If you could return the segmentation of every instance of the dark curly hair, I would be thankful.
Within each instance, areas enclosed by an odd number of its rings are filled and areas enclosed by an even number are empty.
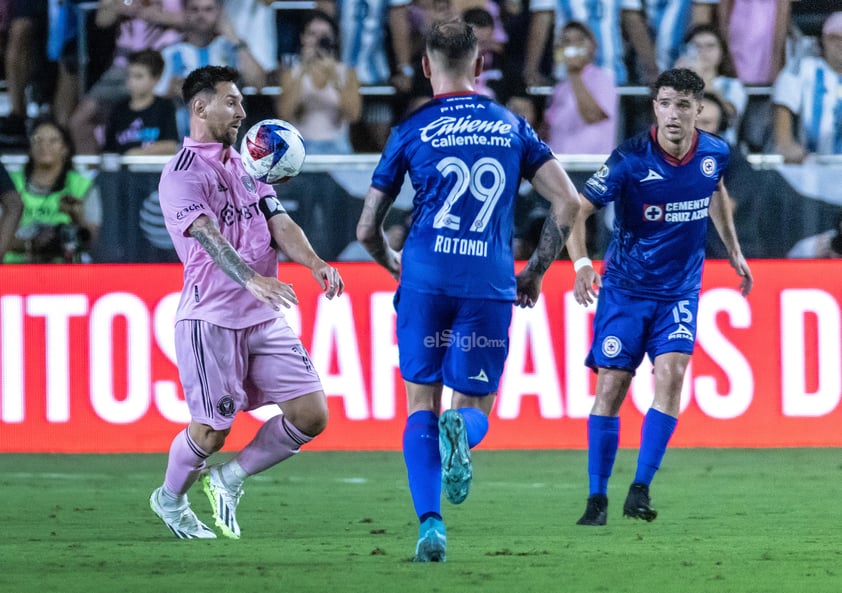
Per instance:
[[[658,92],[661,88],[669,87],[680,93],[686,93],[692,95],[694,99],[701,101],[704,95],[705,86],[705,82],[697,73],[690,69],[686,68],[675,68],[664,71],[660,74],[652,86],[651,90],[653,99],[657,98]]]

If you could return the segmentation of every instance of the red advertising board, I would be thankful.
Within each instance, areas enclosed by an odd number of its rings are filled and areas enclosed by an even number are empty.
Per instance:
[[[173,349],[173,321],[182,279],[179,265],[0,266],[0,452],[165,452],[175,432],[190,419],[180,391]],[[674,446],[736,447],[842,446],[842,261],[753,261],[756,288],[747,300],[739,295],[737,277],[725,262],[708,262],[700,301],[697,346],[687,376]],[[395,282],[375,264],[339,264],[348,288],[343,298],[325,300],[307,270],[282,263],[279,277],[294,284],[301,303],[286,316],[300,336],[322,377],[331,415],[328,428],[308,449],[399,449],[405,416],[404,393],[397,367],[392,300]],[[573,275],[569,262],[557,262],[546,276],[540,301],[534,309],[516,309],[510,332],[510,353],[484,448],[584,448],[595,376],[581,364],[590,345],[591,311],[574,304],[571,291]],[[646,361],[635,377],[622,413],[621,446],[637,446],[642,418],[652,399],[651,369]],[[246,444],[270,409],[237,418],[226,448],[236,449]]]

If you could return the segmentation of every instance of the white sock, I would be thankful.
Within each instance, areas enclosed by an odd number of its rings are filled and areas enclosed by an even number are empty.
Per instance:
[[[159,501],[163,506],[172,508],[182,506],[186,499],[186,494],[179,495],[172,492],[164,485],[160,490]]]
[[[244,481],[249,475],[240,465],[235,458],[220,466],[220,477],[222,481],[228,488],[235,489],[241,487]]]

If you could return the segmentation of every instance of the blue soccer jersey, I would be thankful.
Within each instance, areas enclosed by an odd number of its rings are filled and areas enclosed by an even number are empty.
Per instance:
[[[728,144],[716,136],[699,131],[691,149],[680,162],[663,151],[656,142],[654,129],[626,141],[613,151],[606,162],[585,184],[583,195],[598,208],[614,201],[615,217],[611,240],[605,258],[603,284],[631,295],[662,300],[668,300],[700,291],[710,200],[727,165],[729,154]]]
[[[401,284],[416,291],[460,297],[515,300],[516,292],[512,246],[514,205],[521,177],[529,178],[554,155],[525,120],[484,96],[471,93],[437,97],[409,116],[393,129],[372,179],[372,186],[390,196],[397,196],[407,172],[415,192],[411,227],[403,249]]]

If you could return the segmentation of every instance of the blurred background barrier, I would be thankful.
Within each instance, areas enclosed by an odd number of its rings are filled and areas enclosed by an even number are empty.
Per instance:
[[[736,205],[735,220],[745,255],[750,258],[782,258],[800,239],[831,230],[842,215],[842,155],[812,157],[802,165],[784,165],[779,155],[734,155],[725,182]],[[170,157],[77,156],[75,162],[79,170],[97,178],[103,214],[100,236],[92,251],[93,261],[103,263],[148,263],[177,261],[164,229],[157,200],[157,185],[160,172]],[[303,228],[323,258],[336,261],[355,240],[355,227],[379,154],[355,154],[351,155],[309,155],[301,176],[275,187],[288,211]],[[606,155],[558,155],[577,187],[581,188],[586,180],[604,161]],[[540,201],[527,182],[521,188],[520,206],[516,210],[515,233],[523,233]],[[600,226],[591,247],[594,256],[601,257],[609,239],[610,212],[593,221]],[[408,214],[412,208],[413,190],[407,180],[393,207]],[[22,155],[2,155],[0,160],[11,170],[21,167],[26,157]],[[721,244],[712,232],[708,253],[711,258],[725,258]]]

